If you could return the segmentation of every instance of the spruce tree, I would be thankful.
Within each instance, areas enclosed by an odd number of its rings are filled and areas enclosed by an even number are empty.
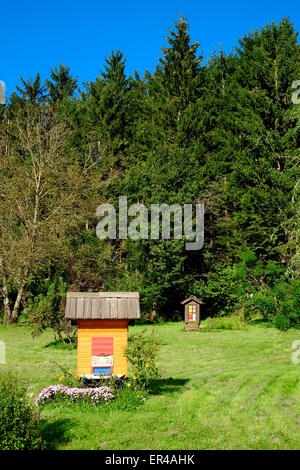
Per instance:
[[[77,78],[74,78],[70,73],[70,67],[67,65],[60,64],[58,68],[51,69],[50,74],[51,80],[47,79],[45,82],[48,92],[49,100],[54,103],[61,101],[65,98],[72,98],[77,90],[78,88],[77,82]]]
[[[89,86],[90,99],[88,104],[90,120],[97,134],[104,138],[109,148],[115,156],[120,155],[124,150],[126,146],[125,135],[126,131],[127,119],[126,113],[127,109],[128,80],[125,74],[125,63],[122,52],[119,50],[115,53],[112,51],[110,58],[106,58],[105,71],[101,72],[101,77],[97,77],[95,82],[91,82]]]
[[[45,96],[45,87],[43,86],[39,72],[34,79],[30,78],[26,81],[22,76],[20,78],[23,88],[17,85],[16,88],[19,93],[18,95],[14,95],[13,99],[23,105],[27,104],[34,105],[39,105],[44,102]]]

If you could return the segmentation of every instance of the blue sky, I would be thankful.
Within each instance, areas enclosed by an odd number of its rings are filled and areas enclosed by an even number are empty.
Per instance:
[[[278,22],[283,16],[289,16],[297,31],[300,30],[300,9],[298,0],[270,1],[222,1],[206,2],[188,0],[182,1],[175,0],[131,1],[71,0],[65,0],[46,2],[34,0],[0,1],[1,11],[0,42],[1,46],[0,65],[0,79],[6,82],[8,96],[19,82],[20,74],[26,79],[34,76],[39,71],[43,79],[48,76],[49,70],[60,63],[69,64],[73,75],[77,76],[80,84],[85,81],[94,79],[104,67],[104,56],[109,56],[112,49],[121,49],[127,59],[127,74],[133,73],[136,68],[143,76],[144,70],[154,71],[161,53],[161,48],[166,45],[165,37],[181,13],[188,18],[192,42],[198,40],[205,59],[221,44],[223,49],[228,52],[236,45],[239,37],[274,20]]]

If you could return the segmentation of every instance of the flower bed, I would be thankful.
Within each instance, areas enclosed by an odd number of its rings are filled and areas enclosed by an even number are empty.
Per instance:
[[[103,402],[107,402],[111,401],[114,397],[112,393],[110,388],[106,386],[101,387],[87,388],[74,388],[68,387],[60,384],[58,385],[52,385],[44,388],[40,393],[35,401],[36,406],[37,405],[48,402],[62,400],[70,400],[71,402],[82,401],[88,402],[92,404],[97,405]]]

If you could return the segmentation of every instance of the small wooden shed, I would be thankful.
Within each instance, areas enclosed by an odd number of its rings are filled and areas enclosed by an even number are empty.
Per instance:
[[[185,306],[185,312],[184,316],[185,322],[185,329],[187,330],[196,329],[200,329],[201,314],[200,310],[200,306],[204,304],[204,303],[195,296],[193,295],[192,295],[180,303]]]
[[[121,376],[128,376],[128,371],[127,360],[124,354],[124,349],[127,345],[128,331],[128,321],[140,318],[139,292],[68,292],[67,296],[65,317],[78,325],[77,373],[77,377],[85,377],[91,379],[103,377],[108,377],[112,375]]]

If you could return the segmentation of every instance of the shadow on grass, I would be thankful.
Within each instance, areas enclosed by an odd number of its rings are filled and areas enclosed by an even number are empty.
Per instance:
[[[274,327],[274,323],[266,320],[264,319],[256,319],[251,322],[252,325],[259,326],[265,328],[270,328]]]
[[[169,378],[167,379],[156,379],[151,381],[150,391],[150,395],[175,394],[174,393],[180,392],[185,385],[189,382],[189,379],[177,379]]]
[[[201,326],[200,329],[196,329],[186,330],[184,326],[182,329],[182,331],[188,335],[193,335],[210,333],[215,332],[220,332],[224,331],[224,328],[218,328],[210,329],[205,326]]]
[[[68,434],[69,430],[73,427],[74,423],[71,419],[65,418],[67,419],[59,419],[55,421],[50,423],[45,420],[41,420],[41,431],[43,442],[44,440],[46,450],[55,450],[59,444],[66,443],[71,439]]]
[[[247,331],[247,327],[243,327],[241,328],[222,328],[208,329],[204,329],[204,328],[201,330],[200,331],[201,334],[216,333],[221,333],[226,331],[227,332],[234,332]]]
[[[65,343],[62,341],[54,341],[45,345],[45,348],[61,349],[66,350],[73,350],[76,348],[76,344],[74,343]]]

